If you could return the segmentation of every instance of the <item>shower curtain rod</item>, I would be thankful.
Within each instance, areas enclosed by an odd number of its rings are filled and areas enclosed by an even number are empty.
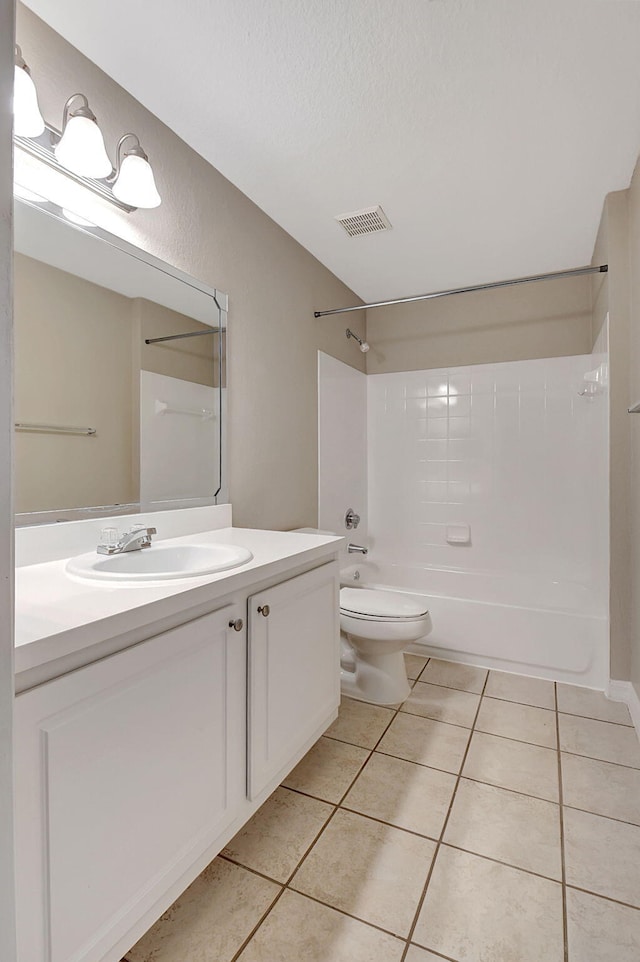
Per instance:
[[[608,272],[608,264],[583,267],[544,274],[534,275],[508,280],[495,282],[419,295],[330,310],[314,312],[314,317],[318,318],[324,316],[341,314],[381,307],[445,297],[453,295],[493,289],[534,282]]]
[[[154,338],[146,338],[144,343],[148,345],[157,343],[195,337],[219,334],[221,330],[212,328],[212,329],[179,334]]]

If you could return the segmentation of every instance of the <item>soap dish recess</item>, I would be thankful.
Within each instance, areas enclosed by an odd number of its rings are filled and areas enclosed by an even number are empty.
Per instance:
[[[452,545],[471,545],[471,535],[470,526],[467,524],[454,524],[446,526],[446,542]]]

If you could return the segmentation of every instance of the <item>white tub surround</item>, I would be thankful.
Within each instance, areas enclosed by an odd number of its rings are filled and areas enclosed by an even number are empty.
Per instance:
[[[319,528],[340,533],[351,541],[366,546],[368,529],[367,512],[367,378],[365,374],[326,354],[318,351],[319,415],[318,433],[319,441],[319,487],[318,506]],[[358,529],[347,530],[345,526],[345,514],[350,507],[361,517]]]
[[[249,549],[253,559],[236,568],[189,581],[136,588],[73,580],[65,573],[65,558],[94,546],[105,519],[24,531],[21,560],[35,561],[39,550],[47,559],[18,568],[17,617],[16,780],[19,962],[118,962],[254,813],[334,720],[339,702],[338,560],[342,539],[331,536],[232,528],[230,507],[145,514],[144,521],[169,536],[161,544],[233,544]]]
[[[590,355],[367,376],[367,415],[357,406],[349,377],[335,378],[329,365],[320,368],[320,405],[327,404],[367,432],[367,463],[355,445],[349,474],[368,488],[368,539],[349,538],[370,547],[366,560],[350,554],[343,584],[391,588],[421,596],[430,611],[434,627],[423,653],[604,689],[608,681],[608,439],[607,344],[603,335]],[[338,466],[345,457],[342,426],[332,442],[328,431],[321,446],[321,503],[344,503],[348,488]]]

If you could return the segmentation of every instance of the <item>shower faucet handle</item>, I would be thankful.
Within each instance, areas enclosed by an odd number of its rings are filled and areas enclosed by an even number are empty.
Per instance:
[[[347,530],[357,529],[361,519],[359,515],[351,508],[349,508],[346,513],[345,518],[345,526]]]

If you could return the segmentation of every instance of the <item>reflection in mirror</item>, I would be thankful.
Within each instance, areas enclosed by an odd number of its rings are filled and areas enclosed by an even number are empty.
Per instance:
[[[128,510],[208,504],[223,500],[222,451],[225,379],[226,297],[101,230],[74,225],[52,210],[15,200],[15,499],[19,522],[43,520],[42,512],[52,512],[51,520]]]

